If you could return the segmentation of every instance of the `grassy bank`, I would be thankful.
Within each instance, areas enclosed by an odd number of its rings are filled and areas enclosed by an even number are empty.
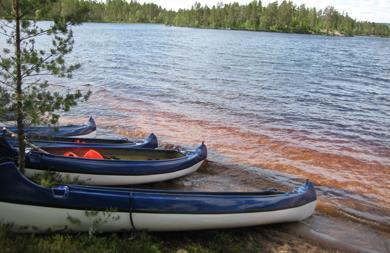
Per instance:
[[[192,253],[215,252],[227,253],[232,252],[331,252],[313,243],[293,235],[282,232],[282,227],[274,226],[265,226],[256,228],[216,231],[207,231],[176,233],[149,233],[143,232],[99,235],[77,234],[58,234],[44,235],[16,234],[9,232],[4,228],[0,229],[0,248],[2,253],[15,252],[37,252],[46,253],[67,252],[71,253],[76,252],[145,252],[155,253],[164,252]]]

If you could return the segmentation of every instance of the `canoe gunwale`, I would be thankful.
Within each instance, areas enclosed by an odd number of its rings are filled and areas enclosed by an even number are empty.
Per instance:
[[[57,141],[56,137],[51,138],[47,139],[30,139],[32,143],[44,149],[47,148],[90,148],[92,149],[97,148],[134,149],[154,149],[158,147],[158,141],[156,136],[152,133],[145,139],[141,141],[136,142],[131,141],[113,140],[112,139],[113,143],[110,143],[111,139],[101,139],[79,138],[59,138]],[[7,137],[7,141],[14,147],[18,147],[18,141],[15,139]],[[100,139],[103,142],[99,143]],[[66,142],[65,139],[69,139]],[[74,142],[79,141],[81,142]]]
[[[44,154],[37,152],[28,153],[26,157],[26,168],[38,170],[47,170],[55,172],[74,173],[97,175],[109,175],[114,176],[119,175],[140,176],[170,173],[186,169],[206,159],[207,157],[207,147],[203,144],[196,148],[196,150],[178,158],[159,160],[140,160],[136,161],[126,160],[103,160],[80,158],[76,158],[50,154]],[[159,152],[158,150],[150,149],[140,149],[141,152]]]

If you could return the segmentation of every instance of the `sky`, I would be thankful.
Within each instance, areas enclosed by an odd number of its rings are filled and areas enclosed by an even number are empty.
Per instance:
[[[309,7],[315,7],[319,9],[324,9],[328,6],[334,6],[339,12],[348,12],[349,16],[360,21],[383,22],[390,23],[390,0],[292,0],[296,5],[304,4]],[[137,2],[152,2],[165,8],[170,9],[177,10],[180,8],[190,8],[196,0],[139,0]],[[206,4],[209,6],[215,5],[219,2],[227,3],[234,2],[238,2],[244,5],[252,0],[197,0],[199,3]],[[275,1],[273,0],[262,0],[263,5]],[[280,3],[283,0],[279,0]]]

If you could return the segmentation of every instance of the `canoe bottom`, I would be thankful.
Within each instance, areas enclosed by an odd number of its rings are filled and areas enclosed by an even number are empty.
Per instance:
[[[90,231],[97,232],[107,232],[130,231],[132,228],[130,220],[130,216],[128,212],[117,212],[109,211],[101,212],[80,210],[56,208],[37,206],[25,205],[2,202],[0,202],[0,223],[8,226],[11,231],[23,233],[36,232],[38,233],[54,231],[74,232],[86,232]]]
[[[246,227],[269,224],[275,223],[294,222],[304,220],[313,214],[316,205],[316,201],[312,202],[302,206],[288,209],[274,211],[250,213],[211,214],[166,214],[144,213],[133,213],[132,216],[133,224],[137,230],[162,231],[181,231],[196,230],[219,229]]]
[[[219,214],[176,214],[142,213],[116,212],[113,210],[109,210],[102,212],[68,209],[34,206],[0,202],[0,223],[10,225],[10,230],[17,232],[42,232],[55,231],[86,232],[90,231],[99,232],[113,232],[134,230],[165,231],[177,231],[231,228],[253,226],[276,223],[300,221],[310,216],[314,211],[316,202],[314,201],[303,206],[287,209],[275,211],[251,213]]]
[[[120,185],[130,185],[143,184],[164,181],[173,179],[185,176],[194,172],[199,169],[203,162],[202,161],[192,166],[185,169],[169,173],[156,174],[146,175],[108,175],[88,174],[72,173],[62,172],[58,172],[62,179],[65,179],[82,183],[90,185],[111,186]],[[46,172],[43,170],[39,170],[27,168],[25,170],[26,176],[31,177],[36,174],[42,173]]]

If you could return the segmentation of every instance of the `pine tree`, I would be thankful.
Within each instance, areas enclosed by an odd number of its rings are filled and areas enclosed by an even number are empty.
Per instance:
[[[0,21],[0,30],[1,38],[5,38],[8,46],[2,49],[0,57],[0,82],[4,106],[13,113],[17,121],[19,148],[19,155],[18,162],[20,169],[24,171],[25,161],[25,134],[24,130],[26,123],[38,124],[45,123],[56,124],[59,118],[59,110],[67,111],[79,101],[88,99],[90,93],[83,94],[80,90],[74,92],[66,91],[55,91],[46,80],[47,76],[72,77],[72,72],[79,68],[80,64],[67,65],[63,57],[72,51],[74,41],[71,26],[78,22],[74,13],[70,13],[60,10],[61,15],[52,17],[53,22],[44,25],[37,22],[42,16],[47,15],[54,0],[2,0],[1,3],[11,7],[5,15],[6,20]],[[51,41],[51,48],[46,48],[38,43],[37,38],[48,37]]]

